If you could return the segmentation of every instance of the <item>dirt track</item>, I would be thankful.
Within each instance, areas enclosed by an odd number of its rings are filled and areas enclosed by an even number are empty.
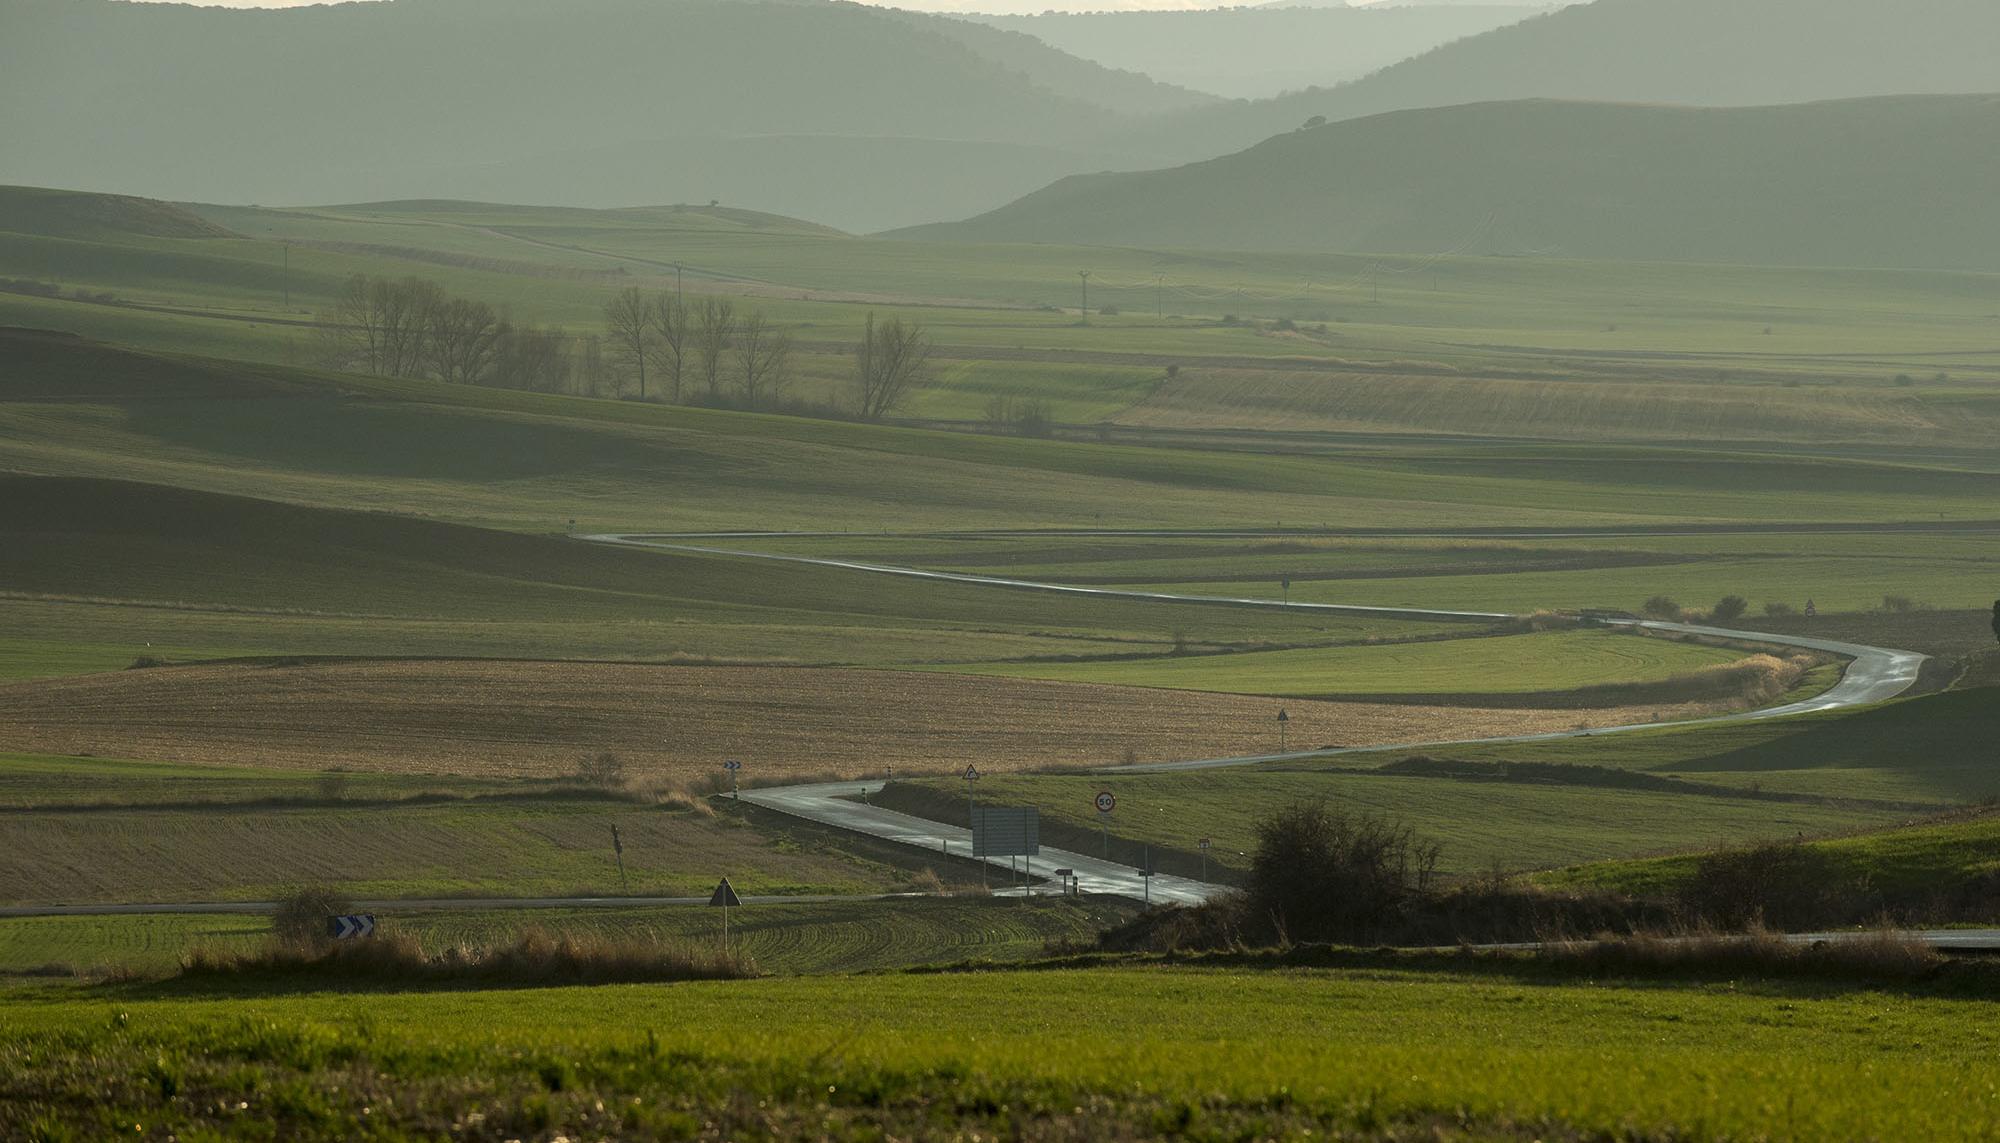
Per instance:
[[[526,776],[563,775],[591,751],[615,751],[639,774],[682,781],[715,774],[724,758],[740,757],[753,778],[957,771],[968,763],[997,770],[1137,761],[1155,762],[1261,752],[1277,748],[1275,700],[1230,695],[883,671],[503,662],[358,662],[284,667],[238,665],[160,668],[0,686],[0,750],[244,766]],[[1291,746],[1348,745],[1539,732],[1652,718],[1656,709],[1498,710],[1287,701]]]

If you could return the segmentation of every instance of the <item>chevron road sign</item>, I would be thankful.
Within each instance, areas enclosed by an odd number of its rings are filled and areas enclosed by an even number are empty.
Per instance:
[[[377,921],[373,914],[361,914],[359,915],[336,915],[328,917],[328,931],[331,938],[337,940],[344,940],[373,937]]]

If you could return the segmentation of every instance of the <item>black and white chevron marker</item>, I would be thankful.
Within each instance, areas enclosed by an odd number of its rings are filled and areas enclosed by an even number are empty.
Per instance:
[[[373,937],[377,920],[373,914],[361,914],[359,915],[340,915],[330,916],[328,920],[328,929],[331,939],[342,940]]]

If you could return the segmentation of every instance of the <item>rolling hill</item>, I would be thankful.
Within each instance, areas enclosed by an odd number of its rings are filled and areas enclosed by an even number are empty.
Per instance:
[[[1122,136],[1127,150],[1172,150],[1188,161],[1235,150],[1319,116],[1336,121],[1398,110],[1534,98],[1724,106],[1754,106],[1902,94],[1961,94],[2000,91],[2000,6],[1977,0],[1735,0],[1599,0],[1573,5],[1437,48],[1349,84],[1170,114]]]
[[[1529,101],[1401,112],[1288,133],[1226,158],[1161,171],[1074,177],[965,224],[917,229],[910,236],[960,241],[1087,242],[1138,246],[1281,250],[1535,254],[1582,258],[2000,270],[2000,225],[1983,193],[2000,175],[2000,96],[1932,96],[1843,101],[1769,108],[1715,109]]]
[[[1379,8],[1307,7],[1212,8],[1187,11],[1048,12],[1030,16],[973,16],[967,18],[1034,37],[1063,52],[1113,68],[1139,72],[1159,80],[1233,98],[1264,98],[1292,90],[1352,80],[1461,38],[1492,30],[1546,9],[1544,5],[1514,2],[1503,4],[1385,5]]]
[[[239,10],[87,0],[0,0],[0,101],[10,109],[0,128],[0,181],[216,201],[311,202],[414,197],[533,199],[531,175],[565,191],[563,204],[611,205],[742,196],[734,203],[853,228],[958,215],[1005,201],[1007,192],[966,193],[942,209],[904,192],[957,156],[927,144],[993,144],[1007,163],[1023,148],[1061,148],[1108,133],[1129,114],[1187,108],[1207,98],[1065,56],[1026,36],[956,21],[823,0],[591,0],[556,5],[539,0],[403,0],[271,10]],[[868,162],[827,170],[820,148],[786,156],[787,138],[902,140],[901,148],[860,144]],[[882,217],[846,215],[810,190],[861,178]],[[594,161],[637,150],[657,156],[652,166],[601,175]],[[789,182],[788,190],[756,198],[755,188]],[[766,168],[776,160],[786,178],[773,180]]]

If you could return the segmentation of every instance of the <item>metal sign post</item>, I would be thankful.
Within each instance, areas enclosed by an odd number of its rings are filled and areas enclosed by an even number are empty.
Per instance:
[[[725,956],[729,951],[729,937],[728,932],[729,908],[743,904],[725,875],[719,882],[708,903],[712,907],[722,908],[722,943]]]
[[[1288,737],[1287,732],[1290,719],[1286,710],[1281,707],[1276,720],[1280,729],[1281,739],[1281,753],[1288,753]]]
[[[1154,872],[1149,844],[1142,849],[1142,866],[1141,871],[1144,888],[1144,904],[1150,908],[1150,887]]]
[[[1116,805],[1116,798],[1109,790],[1101,791],[1095,796],[1094,805],[1098,813],[1104,858],[1109,861],[1109,845],[1108,824],[1110,816]]]
[[[1201,877],[1203,881],[1207,881],[1208,852],[1211,847],[1211,838],[1203,837],[1198,840],[1197,846],[1201,859]]]
[[[622,857],[622,842],[617,825],[613,823],[611,830],[620,877],[622,893],[629,895],[629,886]]]
[[[974,784],[981,776],[975,766],[968,764],[962,776],[967,786],[968,808],[968,825],[974,834],[974,856],[978,857],[978,818],[974,794]],[[986,862],[980,861],[983,888],[987,883]]]
[[[723,767],[730,775],[732,783],[732,798],[740,801],[740,772],[742,765],[740,761],[734,760],[726,760]]]

